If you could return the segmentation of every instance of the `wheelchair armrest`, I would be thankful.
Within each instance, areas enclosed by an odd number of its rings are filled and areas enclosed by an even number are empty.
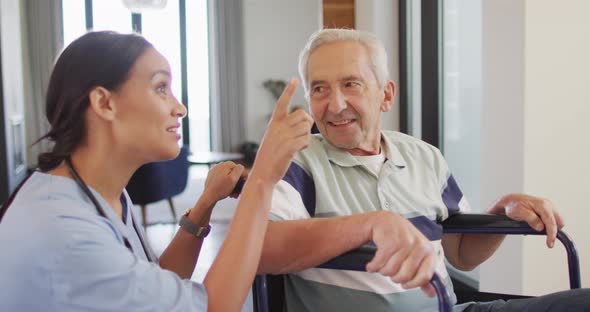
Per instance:
[[[525,222],[513,220],[503,215],[479,214],[456,214],[451,216],[441,223],[443,227],[443,233],[455,234],[460,233],[485,234],[509,234],[532,235],[546,235],[546,230],[538,231],[532,228]],[[565,232],[559,230],[557,234],[557,238],[564,246],[567,252],[570,283],[570,289],[581,288],[581,284],[579,260],[576,248],[574,243]]]
[[[349,251],[318,266],[318,268],[337,269],[343,270],[366,271],[366,265],[373,257],[377,249],[375,245],[371,244],[366,244],[356,249]],[[439,276],[435,273],[430,282],[437,294],[439,311],[452,311],[451,297],[449,292]]]
[[[533,229],[525,222],[515,221],[504,216],[485,214],[456,214],[441,223],[444,233],[504,234],[537,235],[546,235],[545,231],[537,231]],[[366,271],[366,265],[373,257],[376,251],[376,246],[369,243],[358,248],[345,253],[319,266],[319,268],[338,269],[358,271]],[[575,245],[571,239],[561,230],[557,234],[557,238],[562,242],[566,249],[568,256],[568,261],[570,284],[570,289],[581,288],[581,283],[579,261]],[[431,282],[437,291],[440,311],[451,311],[446,309],[450,306],[450,296],[439,277],[436,275]],[[259,306],[263,307],[260,311],[268,311],[267,306],[260,303],[266,304],[267,300],[266,295],[266,283],[263,277],[257,275],[255,286],[256,291],[262,295],[256,296],[256,300]]]
[[[537,231],[529,226],[526,222],[513,220],[503,215],[481,214],[456,214],[451,216],[441,223],[444,233],[467,233],[490,234],[519,234],[544,235],[546,231]]]
[[[444,233],[490,233],[499,234],[528,234],[539,235],[546,233],[543,231],[539,232],[533,229],[525,222],[514,221],[505,216],[486,214],[457,214],[450,217],[442,223]],[[373,257],[376,251],[376,245],[369,243],[347,252],[319,266],[322,268],[330,268],[360,271],[364,271],[366,265]]]
[[[360,271],[366,271],[366,264],[371,261],[374,255],[377,250],[376,246],[372,244],[366,244],[355,249],[347,252],[322,264],[318,266],[318,268],[335,269],[345,270]]]
[[[538,231],[530,227],[526,222],[516,221],[502,215],[480,214],[457,214],[448,218],[440,224],[443,226],[443,233],[505,234],[530,235],[546,235],[545,231]],[[366,244],[358,248],[345,253],[319,266],[321,268],[342,269],[346,270],[365,271],[366,265],[373,257],[376,251],[376,247],[372,244]],[[570,283],[570,289],[581,288],[581,284],[579,260],[575,245],[565,232],[558,230],[557,237],[562,243],[567,251]]]

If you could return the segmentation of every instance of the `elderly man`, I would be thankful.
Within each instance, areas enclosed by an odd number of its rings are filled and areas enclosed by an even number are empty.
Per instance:
[[[434,293],[428,282],[435,271],[443,277],[448,287],[452,287],[444,262],[444,258],[461,270],[471,270],[490,257],[505,237],[496,235],[443,234],[436,222],[456,213],[469,210],[469,204],[462,194],[439,150],[419,140],[400,133],[381,130],[381,113],[389,111],[393,104],[395,85],[388,77],[386,54],[382,45],[374,35],[353,30],[331,29],[314,33],[300,55],[299,70],[312,115],[321,133],[312,138],[310,146],[297,154],[286,175],[274,190],[270,222],[265,239],[259,273],[290,273],[285,280],[287,311],[392,311],[411,311],[436,310],[436,299],[432,297]],[[504,197],[487,212],[526,221],[534,228],[547,230],[547,246],[553,247],[557,230],[563,226],[563,220],[549,201],[521,194],[512,194]],[[367,267],[369,273],[320,269],[312,269],[317,265],[370,241],[374,242],[379,250]],[[487,311],[491,308],[516,310],[543,307],[563,296],[582,297],[581,292],[569,292],[544,298],[519,302],[498,302],[456,306],[457,311]]]

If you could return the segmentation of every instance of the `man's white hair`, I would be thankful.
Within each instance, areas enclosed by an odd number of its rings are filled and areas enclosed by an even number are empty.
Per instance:
[[[351,41],[361,43],[367,50],[371,65],[371,69],[376,78],[379,88],[384,88],[389,77],[386,52],[382,43],[374,34],[367,32],[349,29],[324,29],[316,32],[311,35],[306,45],[300,53],[298,66],[299,72],[306,97],[309,97],[308,79],[307,78],[308,70],[307,66],[309,57],[314,50],[325,44],[343,41]]]

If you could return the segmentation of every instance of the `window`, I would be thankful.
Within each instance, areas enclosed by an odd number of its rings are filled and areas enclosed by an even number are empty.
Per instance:
[[[482,0],[447,0],[425,1],[400,0],[401,58],[401,88],[402,130],[440,148],[444,154],[449,166],[463,193],[467,197],[474,212],[482,212],[481,201],[482,196],[481,181],[480,141],[481,127],[482,47]],[[450,267],[449,272],[455,278],[477,289],[479,284],[479,268],[467,273]]]
[[[206,0],[201,0],[197,1],[193,0],[189,0],[186,4],[186,11],[191,13],[187,15],[186,21],[187,53],[187,80],[190,87],[187,89],[188,97],[191,101],[191,108],[188,116],[190,132],[190,145],[192,151],[206,152],[210,151],[212,146],[211,137],[210,93],[209,74],[210,70],[209,63],[209,42],[207,22],[208,18],[207,14],[208,10]]]
[[[168,0],[165,9],[149,10],[134,14],[123,4],[123,0],[62,0],[64,42],[66,46],[74,40],[89,30],[112,30],[122,33],[139,32],[148,40],[166,57],[170,64],[173,76],[172,89],[176,97],[188,107],[188,118],[183,121],[188,123],[183,125],[183,144],[190,144],[191,152],[211,151],[211,132],[209,79],[209,48],[208,31],[207,0]]]
[[[92,29],[97,31],[104,30],[111,30],[123,33],[128,33],[132,31],[131,15],[129,10],[124,6],[122,1],[118,0],[101,0],[97,1],[92,1]]]
[[[441,146],[455,177],[460,183],[462,190],[467,196],[474,211],[483,211],[484,207],[480,207],[481,198],[480,181],[481,168],[480,164],[481,118],[482,64],[482,0],[456,0],[443,2],[442,11],[442,39],[442,68],[440,78],[442,82],[442,108],[443,132]]]

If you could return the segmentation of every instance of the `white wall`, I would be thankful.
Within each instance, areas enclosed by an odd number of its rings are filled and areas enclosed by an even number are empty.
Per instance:
[[[590,10],[590,2],[585,0],[565,0],[557,2],[549,0],[525,0],[525,41],[524,164],[524,188],[527,193],[537,194],[551,198],[566,220],[566,229],[576,242],[580,253],[583,285],[590,286],[590,249],[588,245],[590,212],[590,205],[587,195],[590,189],[590,142],[588,138],[590,131],[590,100],[588,75],[590,71],[590,20],[587,15]],[[524,249],[524,266],[524,292],[534,294],[568,288],[565,266],[566,260],[563,248],[550,252],[546,251],[544,239],[525,240]]]
[[[303,0],[299,1],[285,0],[245,0],[243,20],[244,24],[244,44],[246,117],[247,140],[260,142],[274,105],[274,100],[269,92],[263,86],[263,81],[270,79],[279,79],[288,80],[293,77],[298,77],[298,55],[312,33],[321,28],[321,0]],[[304,98],[302,89],[300,86],[291,104],[307,107],[307,103]]]
[[[361,1],[355,1],[355,28],[359,30],[373,32],[383,43],[387,53],[390,78],[395,82],[398,89],[395,99],[394,105],[390,111],[382,114],[382,128],[389,130],[399,130],[399,92],[400,88],[399,81],[399,28],[398,24],[399,10],[399,5],[398,0],[363,0]]]
[[[523,114],[524,82],[523,53],[524,25],[523,21],[524,9],[523,1],[504,0],[482,1],[482,85],[481,152],[481,193],[480,203],[481,207],[491,207],[502,195],[512,192],[523,192]],[[522,236],[508,237],[497,253],[480,267],[480,290],[495,292],[522,293]]]
[[[501,195],[511,192],[523,192],[549,198],[553,201],[566,220],[565,229],[576,242],[580,255],[582,274],[582,286],[590,286],[590,269],[587,264],[590,257],[590,248],[587,244],[590,228],[586,224],[590,216],[586,195],[590,182],[590,145],[586,136],[590,131],[587,119],[590,114],[587,74],[590,70],[590,43],[587,39],[590,22],[584,15],[590,8],[590,3],[583,0],[566,0],[558,2],[546,0],[496,0],[483,2],[483,92],[482,123],[482,205],[492,205]],[[559,243],[553,250],[546,249],[544,237],[513,237],[506,242],[492,259],[480,267],[480,290],[497,292],[503,291],[534,295],[568,289],[567,262],[565,252]]]

